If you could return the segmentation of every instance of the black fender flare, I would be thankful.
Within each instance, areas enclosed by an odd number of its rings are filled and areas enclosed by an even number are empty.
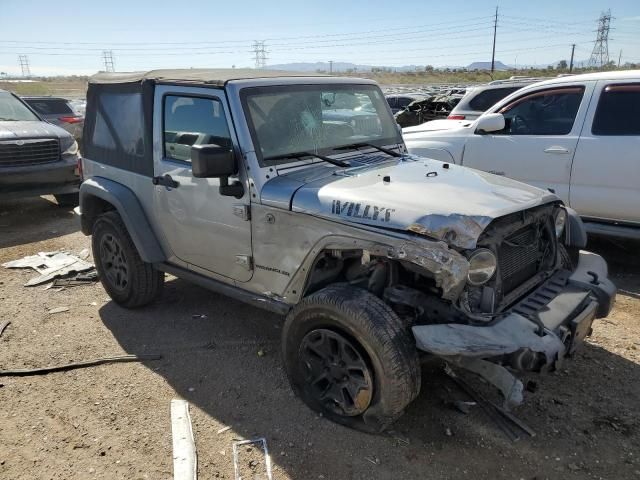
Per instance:
[[[565,245],[569,247],[584,248],[586,247],[588,238],[586,229],[579,215],[573,208],[565,207],[567,215],[567,223],[565,227]]]
[[[93,228],[93,224],[98,215],[104,211],[104,202],[112,205],[121,217],[143,261],[150,263],[160,263],[166,261],[166,256],[149,222],[142,206],[134,192],[123,184],[101,177],[93,177],[84,181],[80,187],[80,215],[82,230],[85,235],[91,235]]]

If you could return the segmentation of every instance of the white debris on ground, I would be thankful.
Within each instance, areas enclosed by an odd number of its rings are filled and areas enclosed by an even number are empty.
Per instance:
[[[31,268],[41,275],[31,278],[24,286],[34,286],[39,285],[60,277],[66,276],[75,272],[83,272],[94,268],[93,263],[88,262],[76,256],[60,251],[55,251],[51,252],[40,252],[36,255],[29,256],[2,264],[6,268]]]

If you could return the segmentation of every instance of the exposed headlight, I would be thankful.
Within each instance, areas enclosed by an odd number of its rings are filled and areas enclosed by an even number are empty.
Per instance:
[[[558,239],[564,231],[566,223],[567,217],[566,211],[563,209],[559,209],[555,216],[555,232]]]
[[[71,138],[71,142],[67,141],[61,143],[62,150],[63,150],[62,154],[65,155],[77,155],[79,150],[77,142]]]
[[[468,279],[469,283],[475,286],[482,285],[492,278],[497,268],[497,261],[493,252],[487,249],[477,249],[469,258],[469,266]]]

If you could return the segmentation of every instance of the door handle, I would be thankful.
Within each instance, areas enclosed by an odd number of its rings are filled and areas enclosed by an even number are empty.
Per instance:
[[[546,153],[559,154],[567,154],[571,152],[567,149],[563,147],[557,146],[552,146],[547,148],[543,151]]]
[[[156,176],[152,177],[152,183],[155,185],[159,185],[164,186],[170,188],[176,188],[179,186],[179,182],[176,181],[172,179],[172,177],[168,174],[163,175],[165,176]]]

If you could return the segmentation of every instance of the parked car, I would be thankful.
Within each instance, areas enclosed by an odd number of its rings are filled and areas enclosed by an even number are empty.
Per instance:
[[[457,120],[474,120],[499,101],[507,96],[523,87],[543,80],[542,78],[524,77],[511,77],[510,79],[493,81],[489,83],[468,88],[466,93],[448,115],[448,119]]]
[[[160,295],[166,272],[234,298],[287,316],[282,333],[282,359],[292,387],[307,405],[335,422],[374,433],[388,427],[420,392],[419,351],[426,352],[478,373],[499,388],[509,405],[522,402],[522,383],[510,372],[551,370],[589,334],[592,320],[608,315],[616,292],[602,257],[582,250],[587,237],[579,217],[550,192],[484,172],[407,155],[399,132],[377,83],[363,79],[315,76],[303,77],[262,70],[188,70],[96,75],[89,82],[83,161],[85,178],[80,190],[81,231],[91,236],[94,261],[104,288],[115,302],[129,309],[149,304]],[[357,130],[345,116],[350,108],[357,118],[364,97],[376,117],[375,128]],[[340,120],[324,120],[324,109],[340,109]]]
[[[0,199],[6,199],[53,194],[59,204],[65,206],[77,204],[80,179],[78,168],[78,145],[72,136],[65,130],[44,121],[20,99],[10,92],[0,90]]]
[[[422,124],[428,121],[436,119],[446,119],[452,110],[463,97],[463,93],[453,93],[453,91],[449,91],[444,93],[425,97],[422,99],[417,99],[411,103],[405,108],[395,114],[396,121],[402,128]]]
[[[552,191],[583,217],[589,232],[631,238],[640,238],[640,170],[639,166],[640,136],[640,70],[575,75],[549,80],[523,88],[501,101],[470,125],[444,131],[423,131],[420,126],[404,130],[403,135],[409,151],[418,155],[430,156],[516,179]]]
[[[59,97],[43,96],[23,96],[22,99],[46,121],[65,129],[79,142],[81,141],[84,119],[83,115],[75,110],[70,100]]]
[[[385,97],[393,114],[395,114],[400,111],[404,110],[408,105],[417,100],[422,100],[426,99],[429,95],[417,93],[405,93],[403,94],[393,94],[385,95]]]

